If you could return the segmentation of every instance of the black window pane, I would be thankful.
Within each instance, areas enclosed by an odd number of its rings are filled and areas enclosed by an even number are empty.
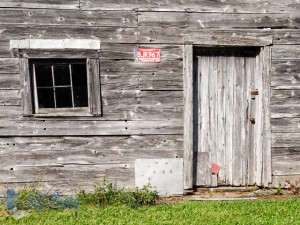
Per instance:
[[[53,108],[55,107],[54,98],[54,93],[53,88],[38,88],[37,91],[38,98],[38,102],[39,108]]]
[[[87,107],[88,105],[88,98],[87,87],[73,87],[74,99],[74,103],[75,107]]]
[[[55,86],[68,85],[70,85],[70,79],[69,64],[56,64],[58,65],[54,65],[54,76]]]
[[[69,87],[66,87],[62,88],[57,88],[55,89],[56,99],[56,104],[57,108],[72,108],[72,101],[71,88]]]
[[[37,87],[49,87],[53,86],[52,74],[52,70],[50,65],[33,65],[35,66],[36,82]]]
[[[87,78],[86,65],[84,64],[72,64],[72,80],[73,86],[87,86]]]

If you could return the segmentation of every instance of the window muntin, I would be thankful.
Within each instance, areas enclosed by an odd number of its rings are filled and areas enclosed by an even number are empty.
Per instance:
[[[75,110],[81,109],[84,111],[88,111],[89,102],[88,101],[88,81],[86,59],[80,60],[57,59],[53,60],[47,59],[29,60],[30,67],[32,88],[33,94],[34,113],[43,113],[57,111],[57,112],[63,109]]]

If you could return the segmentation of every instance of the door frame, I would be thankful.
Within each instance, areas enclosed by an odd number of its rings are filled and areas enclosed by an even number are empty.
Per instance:
[[[270,112],[270,94],[271,84],[270,80],[271,58],[271,52],[272,38],[267,39],[255,38],[251,41],[240,38],[236,38],[235,42],[229,41],[235,45],[222,43],[222,45],[214,44],[199,44],[190,42],[186,42],[183,47],[183,82],[184,118],[184,152],[183,156],[184,164],[184,189],[187,190],[193,189],[195,182],[195,172],[194,170],[196,161],[194,157],[194,83],[194,73],[193,50],[196,47],[214,48],[229,47],[261,47],[260,55],[262,59],[262,65],[264,66],[263,73],[263,88],[262,92],[263,96],[264,127],[263,132],[264,137],[262,163],[262,180],[259,186],[268,187],[272,182],[271,155],[271,126],[270,121],[271,117]]]

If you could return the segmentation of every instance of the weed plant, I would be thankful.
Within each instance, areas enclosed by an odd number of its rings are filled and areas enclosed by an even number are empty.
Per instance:
[[[155,205],[158,196],[156,191],[151,190],[151,187],[148,185],[141,188],[137,188],[133,190],[129,190],[124,188],[119,188],[111,183],[107,184],[105,183],[101,184],[95,184],[94,192],[90,193],[86,193],[83,191],[80,192],[79,197],[81,204],[89,204],[98,206],[105,205],[127,205],[133,208],[137,208],[146,205]]]

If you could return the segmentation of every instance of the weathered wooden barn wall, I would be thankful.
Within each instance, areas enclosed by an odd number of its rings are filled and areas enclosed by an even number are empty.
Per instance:
[[[183,105],[182,46],[187,41],[197,44],[218,45],[231,43],[233,46],[236,37],[243,38],[245,45],[253,37],[273,36],[272,63],[272,159],[274,182],[283,181],[286,177],[295,178],[300,176],[300,141],[299,115],[300,91],[299,79],[300,73],[300,5],[299,0],[249,0],[245,1],[201,0],[147,1],[143,3],[136,0],[109,1],[91,0],[1,0],[0,5],[0,152],[1,157],[0,172],[0,181],[7,183],[29,182],[41,178],[46,185],[65,188],[85,188],[101,180],[105,176],[121,185],[134,186],[134,158],[154,158],[183,157]],[[9,40],[24,38],[89,38],[101,40],[100,60],[103,104],[103,117],[91,118],[31,118],[22,116],[19,68],[19,60],[13,57],[9,47]],[[133,61],[135,46],[161,48],[162,58],[161,63],[138,64]]]

